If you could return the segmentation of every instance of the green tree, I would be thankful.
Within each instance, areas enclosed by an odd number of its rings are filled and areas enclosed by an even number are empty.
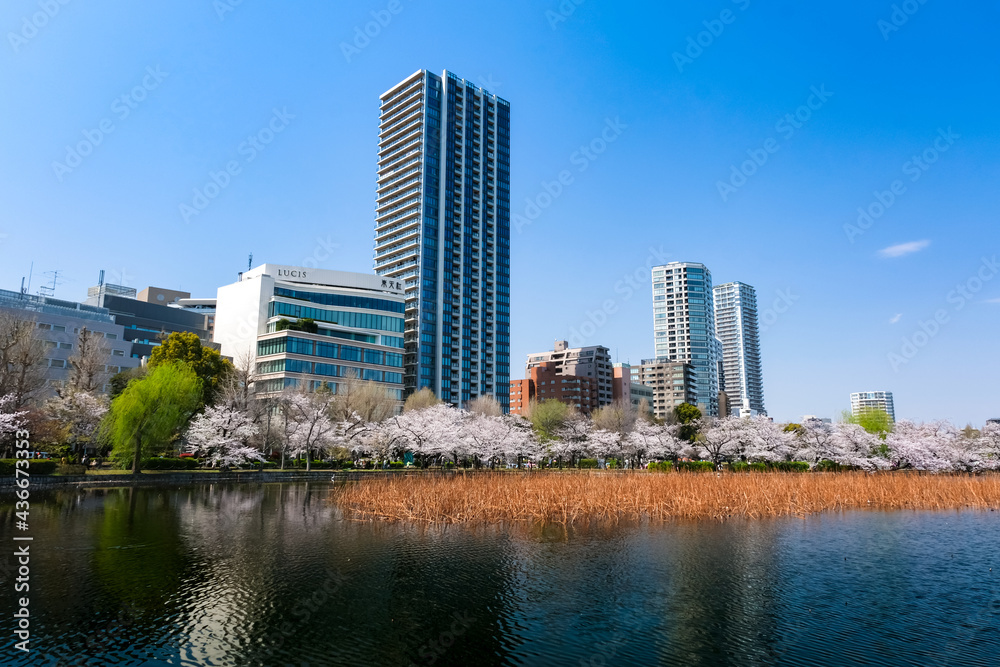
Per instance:
[[[868,432],[883,437],[888,433],[892,432],[894,423],[891,416],[884,410],[871,408],[873,409],[863,409],[860,413],[856,415],[846,410],[842,412],[842,422],[860,425]]]
[[[674,414],[676,421],[682,425],[678,437],[684,440],[694,441],[697,436],[698,430],[697,424],[702,415],[701,411],[694,405],[687,403],[682,403],[674,408]]]
[[[171,334],[158,346],[153,351],[148,364],[149,368],[153,369],[162,364],[176,361],[188,364],[202,383],[202,402],[206,405],[213,404],[216,393],[227,376],[234,371],[233,363],[222,357],[218,351],[204,346],[196,334],[189,332],[176,332]]]
[[[108,382],[109,387],[108,389],[109,399],[112,400],[122,393],[132,380],[144,377],[146,373],[145,367],[133,368],[123,370],[112,376]]]
[[[200,406],[202,394],[201,381],[189,366],[178,362],[160,363],[145,377],[129,383],[125,390],[113,401],[102,425],[102,435],[112,448],[111,457],[123,468],[131,467],[133,474],[140,475],[142,459],[149,457],[157,448],[166,444]]]
[[[406,400],[403,407],[403,412],[409,412],[414,410],[418,410],[434,406],[441,402],[430,388],[425,387],[410,395]]]
[[[303,318],[293,322],[285,318],[281,318],[275,324],[275,331],[290,330],[311,333],[318,333],[318,324],[312,318]]]
[[[540,402],[530,401],[526,417],[528,418],[540,440],[544,442],[558,439],[557,431],[571,418],[573,411],[571,406],[554,399],[548,399]]]

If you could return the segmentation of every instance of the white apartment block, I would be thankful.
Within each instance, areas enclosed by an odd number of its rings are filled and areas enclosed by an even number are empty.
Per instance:
[[[851,394],[851,408],[852,414],[856,416],[867,410],[882,410],[889,414],[890,418],[895,421],[893,397],[892,392],[882,391],[871,391],[867,392],[857,392]]]
[[[729,397],[731,416],[747,416],[766,415],[764,403],[756,293],[752,286],[738,281],[715,286],[713,290],[716,332],[721,344],[721,364],[720,387]]]

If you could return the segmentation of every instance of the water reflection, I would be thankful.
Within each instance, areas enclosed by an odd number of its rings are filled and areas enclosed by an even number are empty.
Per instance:
[[[1000,574],[996,513],[918,513],[826,515],[805,520],[649,525],[466,527],[401,526],[347,521],[328,500],[329,484],[305,484],[53,491],[32,505],[32,577],[33,652],[25,657],[5,648],[5,664],[57,665],[259,665],[300,664],[458,665],[665,664],[688,665],[819,664],[927,664],[947,656],[961,658],[952,664],[991,665],[1000,647],[1000,607],[991,566]],[[14,518],[10,501],[0,504],[3,537],[10,544]],[[0,600],[0,612],[13,613],[12,595]],[[11,570],[6,569],[1,586],[11,591]]]

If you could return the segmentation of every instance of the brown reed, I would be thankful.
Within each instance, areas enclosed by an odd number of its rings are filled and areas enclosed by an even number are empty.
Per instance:
[[[733,473],[720,475],[699,473],[634,472],[561,473],[557,472],[456,474],[444,476],[416,475],[349,483],[332,491],[332,499],[351,519],[438,523],[500,523],[531,522],[571,524],[577,521],[603,520],[620,521],[694,519],[759,518],[806,515],[825,511],[862,510],[932,510],[963,509],[994,510],[1000,507],[1000,476],[938,475],[903,473]]]

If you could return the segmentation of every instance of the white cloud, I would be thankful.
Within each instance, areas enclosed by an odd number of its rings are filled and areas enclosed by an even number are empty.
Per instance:
[[[894,258],[917,252],[929,246],[930,240],[920,240],[896,245],[885,248],[879,251],[880,256],[887,258]]]
[[[899,313],[895,315],[889,320],[890,325],[891,324],[895,324],[899,322],[902,317],[903,313]]]

